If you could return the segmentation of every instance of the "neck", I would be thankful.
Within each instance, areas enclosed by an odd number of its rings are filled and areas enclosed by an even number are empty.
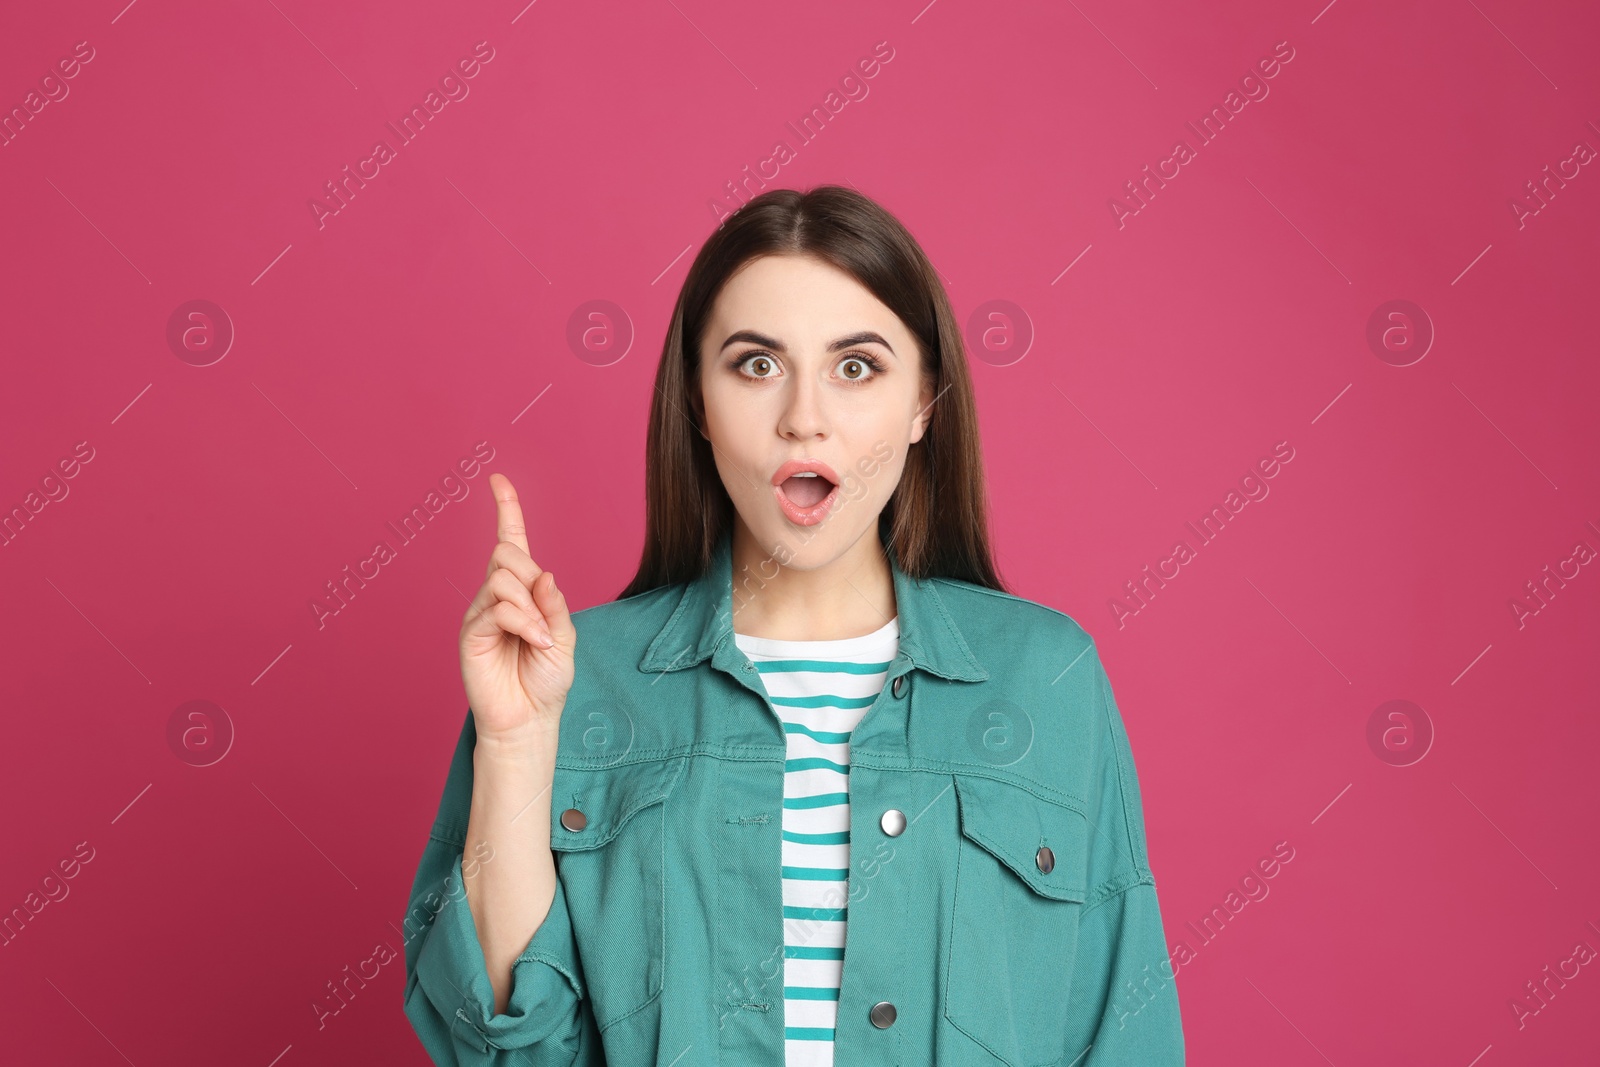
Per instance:
[[[886,625],[896,614],[893,579],[887,554],[878,538],[874,524],[855,542],[834,558],[807,568],[778,563],[778,555],[764,547],[736,516],[732,538],[733,629],[740,634],[779,640],[832,640],[867,635]]]

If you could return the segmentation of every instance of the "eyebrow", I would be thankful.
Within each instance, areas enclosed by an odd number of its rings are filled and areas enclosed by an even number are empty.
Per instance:
[[[868,330],[847,335],[830,342],[827,348],[827,352],[836,352],[859,344],[874,343],[882,346],[897,356],[892,347],[878,332]],[[780,353],[786,353],[787,349],[783,342],[753,330],[743,329],[733,333],[724,342],[719,351],[736,342],[744,341],[753,343]]]

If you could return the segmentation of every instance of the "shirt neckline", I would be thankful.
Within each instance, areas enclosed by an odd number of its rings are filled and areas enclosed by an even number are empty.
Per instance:
[[[735,640],[739,648],[747,653],[795,658],[825,658],[863,654],[892,643],[898,639],[898,614],[881,627],[868,634],[839,639],[811,640],[777,639],[734,633]]]

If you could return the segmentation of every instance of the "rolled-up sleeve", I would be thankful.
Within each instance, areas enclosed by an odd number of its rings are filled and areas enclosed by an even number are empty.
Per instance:
[[[1089,888],[1082,908],[1069,1001],[1076,1005],[1069,1037],[1077,1067],[1168,1067],[1186,1062],[1175,970],[1169,958],[1153,873],[1148,862],[1141,795],[1128,736],[1096,649],[1091,669],[1096,673],[1096,772],[1089,807],[1091,830]]]
[[[436,1064],[472,1067],[605,1067],[600,1044],[584,993],[583,976],[575,946],[565,892],[558,877],[550,911],[513,965],[510,995],[505,1012],[495,1013],[492,987],[463,882],[465,829],[470,803],[474,733],[470,712],[453,760],[438,815],[416,875],[405,920],[406,970],[404,1010],[424,1047]]]

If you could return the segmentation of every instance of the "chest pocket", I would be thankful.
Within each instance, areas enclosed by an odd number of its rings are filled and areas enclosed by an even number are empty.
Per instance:
[[[595,769],[557,766],[551,793],[551,844],[565,892],[586,991],[599,1031],[642,1008],[660,995],[665,964],[665,806],[688,758],[680,757],[659,761],[613,765]]]
[[[954,906],[943,1012],[948,1021],[1012,1067],[1049,1067],[1067,1063],[1083,1050],[1067,1050],[1068,999],[1076,952],[1078,918],[1084,901],[1089,827],[1084,816],[1070,807],[1041,797],[1021,786],[979,776],[956,774],[960,826]]]

